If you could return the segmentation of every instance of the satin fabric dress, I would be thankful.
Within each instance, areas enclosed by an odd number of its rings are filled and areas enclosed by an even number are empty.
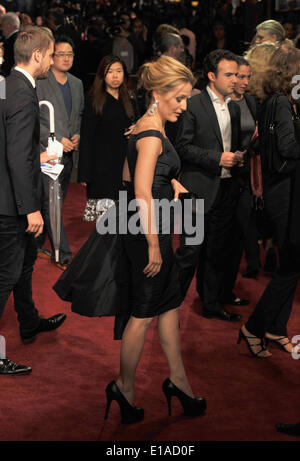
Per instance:
[[[142,272],[148,263],[148,245],[145,235],[141,233],[134,235],[129,233],[123,234],[118,233],[101,235],[96,229],[76,255],[68,269],[61,276],[54,286],[56,292],[63,300],[72,302],[72,311],[85,316],[116,316],[114,335],[115,339],[121,339],[123,331],[130,316],[141,318],[150,318],[161,314],[180,305],[183,299],[180,288],[178,272],[172,247],[172,224],[167,233],[169,216],[164,216],[160,213],[158,224],[158,236],[162,262],[161,270],[154,278],[148,277]],[[146,137],[159,137],[162,142],[162,152],[158,158],[154,174],[152,193],[154,199],[172,201],[174,195],[171,180],[177,177],[180,169],[180,160],[170,141],[157,130],[148,130],[130,136],[127,155],[130,174],[133,182],[138,152],[136,148],[137,140]],[[134,199],[133,183],[128,183],[126,188],[128,200]],[[120,202],[114,205],[116,216],[118,230]],[[131,211],[127,214],[129,220],[135,211]]]

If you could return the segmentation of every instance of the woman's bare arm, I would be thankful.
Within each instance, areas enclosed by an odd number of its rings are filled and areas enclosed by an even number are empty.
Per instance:
[[[139,209],[139,213],[142,225],[148,245],[149,259],[148,265],[145,267],[144,272],[148,277],[154,277],[160,270],[162,261],[160,253],[158,236],[155,219],[155,210],[152,193],[152,186],[157,159],[161,152],[162,148],[162,144],[160,139],[155,137],[147,137],[137,141],[138,156],[135,171],[134,185],[135,195]]]

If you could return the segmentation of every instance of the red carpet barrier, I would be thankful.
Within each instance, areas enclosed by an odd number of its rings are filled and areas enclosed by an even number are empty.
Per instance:
[[[236,345],[240,325],[205,319],[200,315],[201,304],[196,295],[194,282],[181,309],[181,327],[183,355],[188,375],[195,393],[207,399],[208,407],[205,415],[196,419],[183,417],[179,402],[173,399],[172,416],[168,417],[167,404],[161,389],[162,382],[168,375],[168,367],[160,348],[155,320],[149,330],[143,356],[137,372],[136,387],[136,403],[146,408],[144,422],[131,426],[121,425],[118,405],[113,401],[108,421],[104,422],[106,384],[118,376],[120,342],[113,341],[113,318],[85,318],[71,312],[69,304],[61,301],[51,288],[61,272],[52,262],[38,259],[33,277],[34,298],[41,315],[48,317],[61,311],[68,314],[67,320],[58,331],[40,334],[36,341],[28,345],[23,345],[20,340],[12,296],[1,320],[1,332],[7,339],[7,356],[15,361],[32,366],[33,372],[28,376],[0,377],[1,399],[0,426],[0,441],[165,441],[269,441],[298,440],[275,432],[275,422],[296,422],[300,420],[300,403],[299,394],[300,362],[271,344],[270,349],[273,355],[270,359],[255,359],[250,356],[245,344]],[[71,184],[64,207],[64,220],[72,251],[76,253],[95,225],[82,221],[86,193],[81,185]],[[239,296],[252,299],[250,306],[231,309],[242,314],[245,321],[269,279],[261,274],[257,281],[245,279],[239,276],[236,289]],[[289,326],[290,337],[300,334],[300,293],[299,288]],[[246,268],[242,263],[241,272]]]

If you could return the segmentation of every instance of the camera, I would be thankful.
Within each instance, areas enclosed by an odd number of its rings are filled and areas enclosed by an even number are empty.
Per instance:
[[[106,32],[111,35],[116,36],[120,34],[122,30],[121,26],[125,23],[125,20],[123,18],[116,16],[114,16],[108,21],[108,25],[106,29]]]

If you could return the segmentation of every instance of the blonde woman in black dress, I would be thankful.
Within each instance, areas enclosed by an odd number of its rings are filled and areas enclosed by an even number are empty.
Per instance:
[[[138,202],[140,218],[145,234],[137,236],[129,234],[125,236],[125,249],[131,264],[130,276],[132,297],[131,302],[132,312],[122,337],[120,372],[118,379],[107,386],[107,416],[111,400],[116,400],[120,406],[123,422],[134,422],[143,419],[143,409],[133,406],[135,374],[143,348],[147,330],[153,318],[158,315],[158,328],[161,345],[169,365],[170,374],[163,384],[163,389],[171,411],[170,403],[172,395],[178,397],[186,415],[195,416],[202,414],[206,407],[205,399],[195,398],[186,375],[181,355],[178,313],[178,308],[182,300],[172,246],[172,234],[161,234],[163,216],[156,233],[150,233],[145,229],[152,229],[153,221],[153,199],[167,199],[171,201],[181,192],[187,192],[176,179],[180,169],[180,160],[170,141],[165,136],[165,121],[176,122],[179,116],[186,108],[186,102],[192,91],[193,75],[186,67],[172,58],[163,57],[155,62],[145,64],[141,69],[140,78],[144,88],[150,92],[151,102],[148,111],[137,123],[130,137],[127,158],[124,166],[123,179],[132,182],[134,195]]]
[[[116,380],[109,383],[106,389],[107,403],[105,418],[107,418],[111,402],[115,400],[119,404],[123,423],[132,423],[140,421],[145,417],[143,408],[134,406],[134,390],[136,370],[142,353],[147,330],[154,317],[158,316],[158,328],[161,345],[168,362],[170,375],[163,383],[163,390],[171,414],[171,397],[176,396],[181,402],[185,416],[200,416],[207,406],[204,398],[195,398],[184,369],[181,353],[178,308],[183,300],[172,245],[172,231],[162,232],[169,217],[161,214],[159,222],[155,219],[154,199],[164,199],[170,201],[187,191],[177,180],[180,169],[180,159],[165,133],[165,121],[175,122],[179,116],[186,108],[186,102],[192,90],[193,76],[190,70],[173,58],[162,57],[155,62],[144,64],[141,69],[140,78],[144,88],[148,90],[151,101],[148,111],[138,120],[129,139],[128,150],[123,171],[123,180],[129,183],[128,189],[129,197],[137,200],[139,217],[144,232],[135,235],[131,232],[121,236],[99,236],[96,231],[79,251],[68,269],[58,281],[54,288],[61,298],[72,302],[72,310],[83,315],[97,316],[116,314],[115,337],[122,338],[120,361],[120,374]],[[114,283],[114,274],[122,264],[122,260],[126,260],[129,285],[128,297],[121,295],[118,285]],[[121,298],[120,311],[126,306],[131,307],[126,313],[126,320],[118,324],[118,319],[123,316],[114,306],[116,298]],[[122,241],[122,248],[114,252],[112,241]],[[101,245],[106,237],[108,244]],[[125,253],[120,257],[121,250]]]

